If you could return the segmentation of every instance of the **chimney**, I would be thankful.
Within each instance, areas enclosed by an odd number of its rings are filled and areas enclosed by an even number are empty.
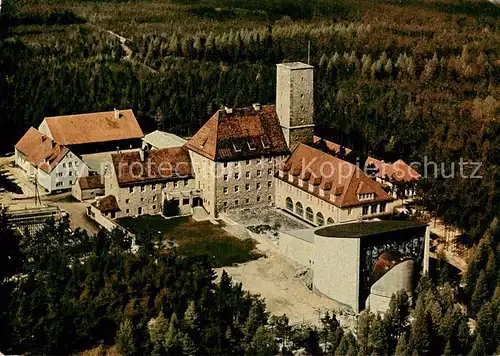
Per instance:
[[[253,107],[255,111],[260,111],[261,109],[261,104],[259,103],[255,103],[254,102]]]
[[[232,114],[233,112],[233,108],[232,108],[225,106],[225,109],[224,107],[226,114]]]
[[[115,119],[119,119],[120,115],[120,111],[118,109],[114,108],[114,113]]]

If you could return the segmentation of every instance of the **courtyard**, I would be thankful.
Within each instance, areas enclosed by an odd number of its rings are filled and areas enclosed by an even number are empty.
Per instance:
[[[152,235],[161,234],[164,241],[171,244],[175,245],[178,253],[191,257],[205,255],[211,257],[214,267],[230,266],[237,264],[246,262],[257,259],[262,256],[255,249],[256,242],[251,239],[242,240],[233,236],[223,229],[223,223],[215,224],[209,221],[205,221],[197,222],[190,217],[168,218],[158,215],[145,215],[133,218],[129,217],[116,220],[119,224],[131,232],[137,235]]]

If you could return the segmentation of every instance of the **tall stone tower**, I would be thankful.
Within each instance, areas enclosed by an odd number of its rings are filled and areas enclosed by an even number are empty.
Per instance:
[[[287,63],[277,64],[276,105],[276,110],[284,135],[286,141],[290,150],[293,151],[299,143],[312,144],[314,132],[314,123],[313,119],[314,113],[313,86],[313,66],[299,62]]]

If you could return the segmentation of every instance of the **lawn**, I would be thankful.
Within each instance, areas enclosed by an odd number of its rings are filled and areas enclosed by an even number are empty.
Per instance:
[[[189,217],[166,219],[161,216],[155,215],[145,215],[135,218],[125,218],[119,219],[118,223],[134,234],[153,234],[162,233],[165,240],[173,241],[178,245],[177,250],[180,254],[187,256],[192,256],[207,255],[212,257],[214,267],[230,266],[238,263],[242,263],[259,258],[261,256],[254,252],[255,244],[254,240],[248,239],[243,241],[231,235],[222,228],[223,225],[214,225],[209,221],[197,222]]]

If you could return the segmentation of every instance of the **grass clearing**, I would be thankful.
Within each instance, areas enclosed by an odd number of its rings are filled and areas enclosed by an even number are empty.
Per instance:
[[[214,267],[222,267],[250,261],[262,257],[258,254],[254,252],[256,242],[250,239],[245,240],[241,240],[233,236],[224,230],[222,225],[214,225],[209,221],[197,222],[189,217],[185,217],[166,219],[158,215],[145,215],[135,218],[125,218],[119,219],[118,223],[134,234],[162,234],[164,239],[173,241],[178,245],[177,250],[180,254],[191,257],[202,255],[207,255],[212,257]]]

